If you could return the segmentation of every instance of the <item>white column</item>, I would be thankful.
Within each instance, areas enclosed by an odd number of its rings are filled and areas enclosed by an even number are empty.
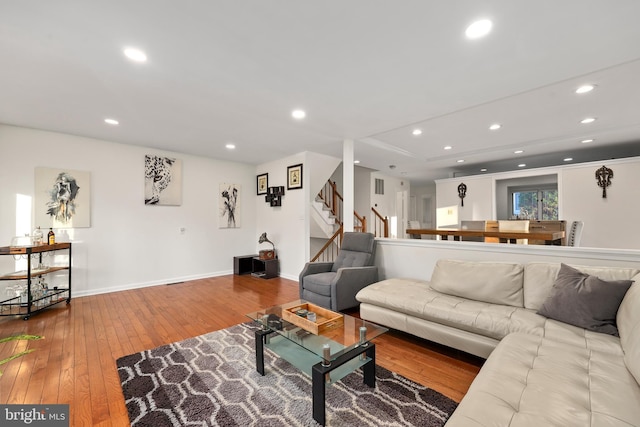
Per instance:
[[[345,139],[343,142],[343,226],[345,232],[349,232],[354,231],[354,165],[354,141],[350,139]]]

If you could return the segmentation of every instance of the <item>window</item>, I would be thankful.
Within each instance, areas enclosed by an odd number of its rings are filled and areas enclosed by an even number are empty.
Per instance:
[[[511,218],[538,220],[558,220],[558,195],[557,186],[540,186],[536,188],[509,187],[510,205],[510,214]]]
[[[382,179],[376,178],[375,181],[375,194],[385,195],[384,194],[384,180]]]

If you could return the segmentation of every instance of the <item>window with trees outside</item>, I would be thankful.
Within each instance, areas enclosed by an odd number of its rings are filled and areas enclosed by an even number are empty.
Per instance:
[[[558,192],[556,186],[540,186],[536,188],[523,188],[513,187],[509,188],[510,202],[510,210],[512,218],[536,220],[558,220]]]

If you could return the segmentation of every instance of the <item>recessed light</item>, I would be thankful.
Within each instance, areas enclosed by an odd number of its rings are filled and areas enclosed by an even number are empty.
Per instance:
[[[585,139],[580,142],[584,144],[592,142],[595,140],[593,139]]]
[[[452,148],[452,146],[446,146],[442,148],[445,150],[451,150]]]
[[[126,56],[130,59],[136,62],[146,62],[147,58],[146,54],[141,50],[136,48],[125,48],[124,51],[125,56]]]
[[[485,36],[491,31],[492,27],[492,21],[487,19],[483,19],[474,22],[466,28],[465,34],[468,39],[477,39]]]
[[[104,118],[104,122],[111,125],[119,125],[119,121],[115,119],[110,118],[106,118],[105,120]]]
[[[293,110],[291,114],[293,118],[298,119],[302,119],[306,117],[306,113],[305,111],[300,109],[295,109],[297,110]]]
[[[462,163],[466,160],[460,159],[456,161],[458,162],[456,163]]]
[[[224,146],[228,149],[232,150],[236,148],[235,144],[231,143],[228,143]]]
[[[487,170],[487,168],[481,168],[480,171],[482,172],[486,172]]]
[[[517,167],[523,168],[521,167],[526,167],[526,164],[522,163],[517,165],[519,166]]]
[[[354,164],[358,164],[361,162],[358,160],[354,160]]]
[[[585,85],[583,85],[578,88],[577,88],[575,92],[578,94],[582,94],[587,93],[591,91],[595,88],[595,85],[587,84]]]
[[[593,122],[597,119],[592,117],[588,117],[580,121],[580,123],[585,124],[593,123]]]
[[[524,153],[524,150],[518,150],[514,151],[514,154],[519,154]]]
[[[490,125],[489,129],[492,130],[497,130],[501,128],[501,125],[497,123]]]
[[[574,159],[570,157],[566,157],[568,158],[564,158],[563,161],[568,162],[572,161]]]
[[[412,132],[412,133],[414,136],[418,136],[422,134],[422,130],[420,129],[414,129]]]

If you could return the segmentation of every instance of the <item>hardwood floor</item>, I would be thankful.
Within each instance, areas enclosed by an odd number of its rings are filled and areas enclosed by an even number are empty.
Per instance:
[[[126,355],[227,327],[247,320],[245,313],[299,298],[297,282],[279,278],[264,280],[245,275],[219,277],[73,299],[68,306],[63,303],[42,312],[25,321],[20,317],[0,318],[0,337],[17,334],[35,334],[45,336],[41,341],[0,343],[0,360],[26,348],[34,348],[34,352],[1,366],[3,374],[0,378],[0,403],[54,404],[59,403],[70,404],[71,426],[127,426],[128,420],[115,363],[116,359]],[[483,360],[396,331],[392,331],[376,339],[377,359],[378,364],[459,401],[466,392]],[[357,310],[349,313],[357,315]]]

